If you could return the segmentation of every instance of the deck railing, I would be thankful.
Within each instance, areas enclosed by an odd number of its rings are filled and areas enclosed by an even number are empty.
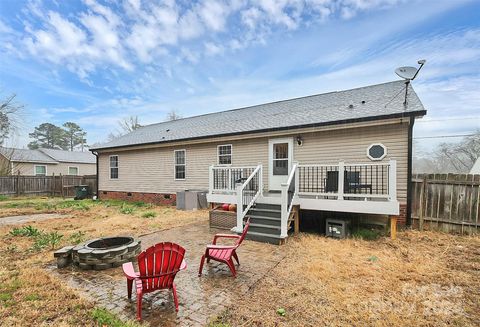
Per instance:
[[[345,200],[343,199],[354,200],[396,200],[396,160],[391,160],[386,163],[358,163],[352,164],[341,162],[339,164],[331,165],[302,164],[298,166],[298,172],[299,184],[298,194],[314,196],[330,199]]]
[[[236,190],[236,183],[243,183],[253,172],[257,167],[253,166],[243,167],[217,166],[210,166],[209,177],[209,193],[212,194],[216,193],[229,194],[227,193],[234,194]]]
[[[288,219],[292,210],[294,197],[297,195],[298,187],[298,165],[294,164],[290,172],[286,183],[281,184],[281,224],[280,237],[287,237],[288,235],[287,224],[288,226]]]
[[[245,216],[257,199],[261,194],[263,189],[263,181],[262,183],[263,170],[262,165],[258,165],[253,171],[247,179],[242,183],[237,183],[236,187],[237,201],[237,231],[243,231],[243,220]]]

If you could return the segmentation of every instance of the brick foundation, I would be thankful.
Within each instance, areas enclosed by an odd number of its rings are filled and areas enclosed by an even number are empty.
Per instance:
[[[99,190],[99,199],[109,199],[116,200],[131,201],[135,202],[137,201],[149,203],[153,203],[159,205],[176,205],[176,194],[162,193],[152,193],[130,192],[106,191]]]
[[[402,226],[406,226],[407,204],[400,204],[399,214],[397,217],[397,225]]]

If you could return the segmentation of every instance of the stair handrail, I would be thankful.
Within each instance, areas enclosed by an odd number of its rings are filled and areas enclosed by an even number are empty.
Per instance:
[[[281,227],[280,236],[284,238],[288,237],[288,232],[287,227],[290,214],[293,207],[294,199],[297,194],[298,190],[297,175],[297,170],[298,164],[294,164],[290,172],[286,183],[281,183]]]
[[[237,205],[237,223],[233,230],[237,232],[243,232],[243,220],[247,213],[256,201],[261,194],[263,190],[263,168],[261,164],[259,164],[246,180],[242,184],[238,183],[236,187]],[[250,185],[250,189],[247,190],[247,186]],[[251,192],[248,194],[245,192],[247,191]]]

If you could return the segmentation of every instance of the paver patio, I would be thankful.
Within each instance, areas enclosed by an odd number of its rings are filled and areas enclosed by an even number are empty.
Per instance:
[[[211,229],[205,223],[200,225],[196,224],[188,225],[141,236],[142,250],[161,241],[169,241],[178,243],[186,249],[186,259],[188,266],[186,270],[178,273],[175,280],[179,299],[179,313],[175,312],[171,291],[165,290],[144,295],[143,304],[143,319],[153,326],[199,326],[204,325],[214,316],[218,315],[228,306],[235,303],[239,296],[247,292],[281,260],[284,254],[282,247],[245,240],[237,252],[240,260],[237,279],[232,278],[228,266],[213,261],[205,265],[202,277],[198,277],[198,270],[201,257],[205,250],[205,245],[211,242],[214,234],[223,231]],[[100,307],[104,307],[124,318],[134,319],[136,311],[136,299],[134,294],[131,301],[127,300],[126,280],[120,267],[104,271],[81,271],[72,267],[60,270],[51,266],[52,270],[87,297],[95,301]]]

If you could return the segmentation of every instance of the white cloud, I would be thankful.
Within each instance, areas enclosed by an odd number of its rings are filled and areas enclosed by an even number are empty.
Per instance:
[[[207,27],[212,30],[217,31],[223,31],[229,14],[229,9],[226,5],[219,1],[213,0],[205,0],[199,9],[199,15],[202,19]]]
[[[214,44],[215,43],[210,42],[206,42],[204,46],[205,46],[206,55],[213,56],[221,54],[224,52],[224,48],[222,46]]]

